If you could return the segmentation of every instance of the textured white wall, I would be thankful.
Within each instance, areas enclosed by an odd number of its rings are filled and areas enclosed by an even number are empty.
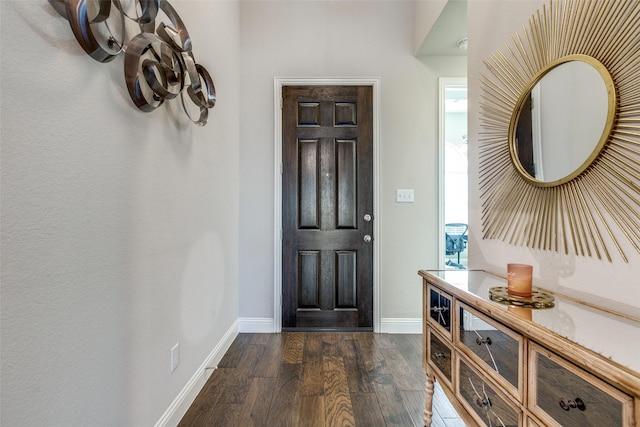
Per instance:
[[[465,60],[440,58],[420,59],[414,57],[413,24],[414,3],[410,2],[386,1],[365,2],[333,1],[241,1],[241,83],[241,151],[240,250],[242,254],[240,269],[240,317],[273,318],[274,236],[274,164],[273,77],[380,77],[381,105],[380,216],[375,219],[381,225],[381,234],[374,237],[381,242],[381,318],[421,318],[421,288],[417,270],[437,266],[437,100],[438,76],[465,76]],[[395,191],[399,188],[415,188],[415,204],[395,204]]]
[[[534,283],[549,288],[560,288],[587,299],[610,300],[610,304],[623,303],[617,308],[637,314],[640,306],[640,288],[637,274],[640,256],[629,244],[622,242],[625,251],[630,261],[625,264],[616,252],[615,247],[611,245],[613,263],[593,257],[582,257],[513,246],[497,240],[483,240],[481,233],[481,209],[478,186],[477,140],[480,129],[478,114],[481,93],[477,76],[481,73],[488,73],[482,62],[492,52],[505,46],[517,32],[522,32],[522,26],[527,24],[529,19],[545,2],[541,0],[514,1],[498,0],[485,0],[468,2],[469,66],[469,85],[470,187],[470,267],[488,270],[505,276],[507,262],[522,262],[534,265]]]
[[[238,257],[239,19],[237,2],[171,1],[191,33],[196,59],[212,73],[220,99],[204,129],[186,122],[175,108],[162,108],[149,114],[136,111],[125,89],[122,58],[107,64],[96,63],[78,46],[66,21],[54,12],[46,0],[4,0],[0,2],[1,22],[1,285],[2,347],[0,424],[8,426],[150,426],[157,421],[238,317],[237,277]],[[181,345],[181,364],[173,374],[169,374],[169,349],[178,341]]]

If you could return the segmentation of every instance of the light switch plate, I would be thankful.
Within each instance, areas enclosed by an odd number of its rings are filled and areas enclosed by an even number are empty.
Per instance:
[[[396,202],[399,203],[413,203],[414,201],[414,190],[412,189],[397,189],[396,192]]]

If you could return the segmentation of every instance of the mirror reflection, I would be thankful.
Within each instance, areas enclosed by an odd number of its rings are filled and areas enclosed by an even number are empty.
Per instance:
[[[537,83],[522,103],[513,141],[511,146],[513,159],[519,162],[520,172],[540,182],[551,183],[575,177],[585,169],[597,154],[604,143],[608,134],[607,124],[610,104],[608,83],[602,73],[591,64],[582,60],[571,60],[551,68]]]

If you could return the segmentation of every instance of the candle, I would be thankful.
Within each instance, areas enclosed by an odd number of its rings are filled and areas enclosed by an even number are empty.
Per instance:
[[[532,320],[532,309],[530,308],[513,306],[509,306],[507,311],[511,312],[517,316],[522,318],[526,320]]]
[[[533,267],[531,265],[521,264],[507,264],[507,289],[509,294],[520,297],[531,297],[532,293],[532,271]]]

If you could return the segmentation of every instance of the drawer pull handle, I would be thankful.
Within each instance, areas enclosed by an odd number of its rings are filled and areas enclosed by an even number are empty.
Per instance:
[[[477,337],[476,339],[476,343],[479,345],[488,344],[486,345],[491,345],[492,343],[492,341],[490,337],[485,338]]]
[[[491,407],[492,405],[491,400],[487,397],[481,399],[479,396],[476,401],[476,404],[480,407]]]
[[[434,357],[437,359],[445,359],[447,357],[445,353],[441,352],[437,353],[434,353]]]
[[[559,402],[560,405],[563,410],[568,411],[572,408],[576,408],[582,411],[586,410],[586,406],[584,403],[580,398],[576,398],[575,400],[568,400],[568,401],[563,398],[561,398]]]

